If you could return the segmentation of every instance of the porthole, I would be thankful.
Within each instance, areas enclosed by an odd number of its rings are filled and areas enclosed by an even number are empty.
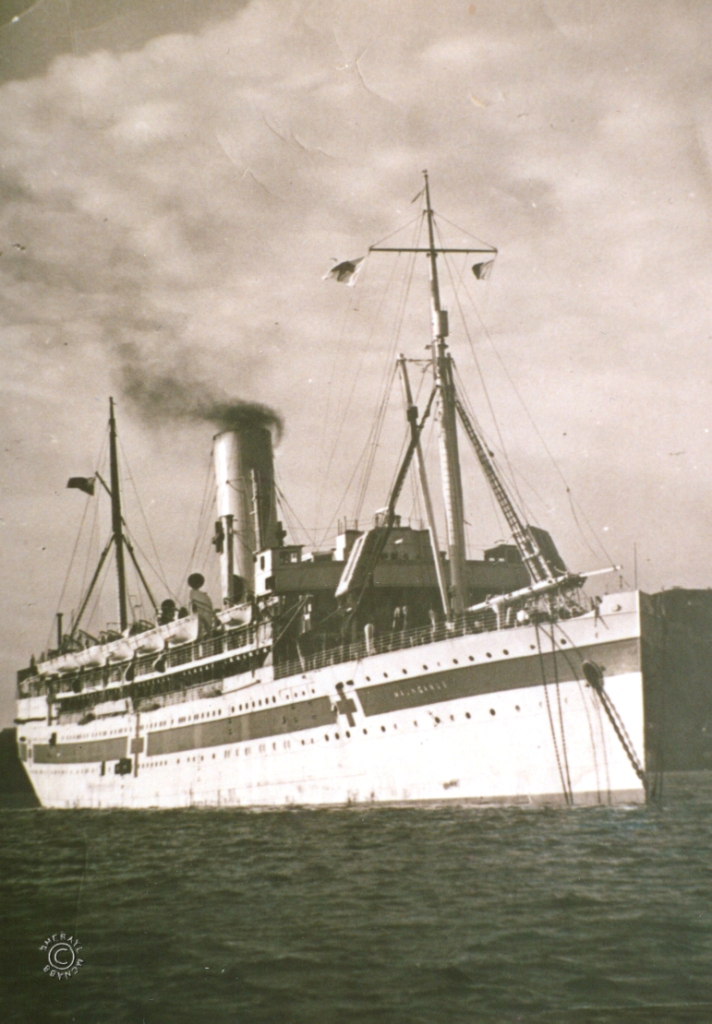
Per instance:
[[[493,655],[489,652],[487,652],[486,655],[487,658],[491,658],[492,656]]]
[[[496,713],[495,709],[490,708],[489,711],[490,715],[495,716],[496,714]]]
[[[350,738],[350,732],[348,730],[345,732],[345,736],[348,738]]]
[[[516,711],[520,711],[521,709],[519,705],[515,705],[515,709]]]
[[[503,654],[505,655],[509,655],[509,653],[508,649],[503,649]]]
[[[381,727],[381,731],[384,732],[386,732],[386,727],[382,725]]]
[[[407,675],[408,670],[405,668],[402,669],[403,674],[405,674]]]
[[[560,641],[560,645],[566,645],[567,641],[563,637]]]
[[[458,659],[453,659],[453,664],[459,664]]]
[[[424,671],[426,671],[428,670],[428,666],[427,665],[423,665],[422,667]]]
[[[474,662],[475,660],[474,656],[470,655],[468,656],[469,660],[469,661]]]
[[[340,737],[339,733],[335,733],[335,738],[338,740]]]
[[[418,727],[418,723],[415,719],[413,723],[414,727]]]
[[[325,735],[325,740],[328,742],[330,738],[328,735]]]
[[[470,712],[466,712],[465,715],[465,716],[467,719],[471,719],[471,715]]]
[[[388,678],[388,673],[386,672],[383,673],[384,678]]]
[[[364,735],[367,735],[367,731],[368,732],[366,728],[362,728],[364,729],[362,731]]]
[[[435,716],[434,720],[436,724],[440,724],[441,721],[439,717]]]

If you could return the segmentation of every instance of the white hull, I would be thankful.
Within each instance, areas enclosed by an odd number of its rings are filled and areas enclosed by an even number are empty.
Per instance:
[[[29,750],[25,764],[42,806],[59,808],[170,808],[190,806],[278,807],[456,800],[485,803],[614,803],[644,801],[644,790],[593,689],[586,684],[580,668],[584,655],[604,664],[606,689],[640,758],[644,750],[643,678],[640,668],[640,618],[636,593],[607,597],[603,616],[584,616],[553,627],[561,665],[543,686],[542,671],[552,626],[525,626],[460,637],[322,668],[301,676],[274,680],[269,667],[225,681],[223,694],[165,706],[153,711],[98,719],[85,725],[27,722],[18,731]],[[209,723],[214,729],[262,707],[285,723],[291,711],[320,700],[332,712],[332,722],[229,742],[215,742],[185,747]],[[31,752],[46,745],[54,732],[54,748],[77,750],[77,746],[125,737],[127,756],[131,757],[131,774],[115,775],[113,762],[36,763]],[[489,676],[501,680],[488,691],[441,699],[449,674],[482,691]],[[391,702],[408,701],[408,707],[379,708],[381,686]],[[157,747],[181,744],[183,749],[151,754]]]

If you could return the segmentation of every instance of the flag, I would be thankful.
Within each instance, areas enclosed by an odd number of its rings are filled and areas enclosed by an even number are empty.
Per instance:
[[[494,263],[494,259],[486,262],[477,263],[472,266],[472,271],[475,277],[479,280],[484,280],[489,278]]]
[[[94,494],[95,477],[88,478],[82,477],[74,477],[69,479],[67,484],[67,488],[75,488],[80,490],[91,496],[95,495]]]
[[[325,280],[331,278],[340,283],[344,283],[350,286],[354,285],[358,274],[365,257],[344,261],[335,265],[322,279]]]

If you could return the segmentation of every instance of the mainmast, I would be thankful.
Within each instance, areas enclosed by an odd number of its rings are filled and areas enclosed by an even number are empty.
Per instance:
[[[437,256],[442,253],[478,253],[495,255],[497,250],[492,247],[439,248],[435,245],[433,214],[430,199],[428,173],[424,170],[424,212],[428,228],[428,247],[371,246],[369,252],[423,253],[428,257],[430,281],[432,328],[432,361],[435,386],[439,399],[440,449],[450,568],[450,610],[457,615],[465,611],[467,600],[463,494],[459,460],[457,429],[457,401],[454,383],[453,366],[446,339],[448,335],[448,315],[441,305],[437,265]]]
[[[425,211],[427,219],[429,248],[428,255],[431,291],[433,373],[439,397],[440,454],[447,529],[452,609],[456,614],[464,612],[467,598],[465,573],[466,563],[463,498],[457,435],[455,394],[451,359],[446,340],[448,333],[448,312],[441,307],[433,224],[433,213],[430,200],[428,173],[424,171],[425,185],[424,189]]]
[[[110,398],[109,440],[112,525],[112,534],[115,547],[115,553],[118,584],[118,592],[120,627],[121,631],[126,630],[128,623],[125,570],[123,546],[124,542],[122,521],[119,475],[118,467],[116,423],[114,412],[114,400]]]

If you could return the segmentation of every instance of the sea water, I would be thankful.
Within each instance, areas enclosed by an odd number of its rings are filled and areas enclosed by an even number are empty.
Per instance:
[[[1,1022],[40,1024],[45,1020],[81,1024],[185,1024],[235,1022],[416,1024],[434,1022],[712,1022],[712,781],[706,776],[667,782],[663,808],[473,809],[455,805],[257,812],[223,809],[144,812],[10,811],[0,814]],[[79,942],[76,972],[65,978],[50,974],[46,939]]]

